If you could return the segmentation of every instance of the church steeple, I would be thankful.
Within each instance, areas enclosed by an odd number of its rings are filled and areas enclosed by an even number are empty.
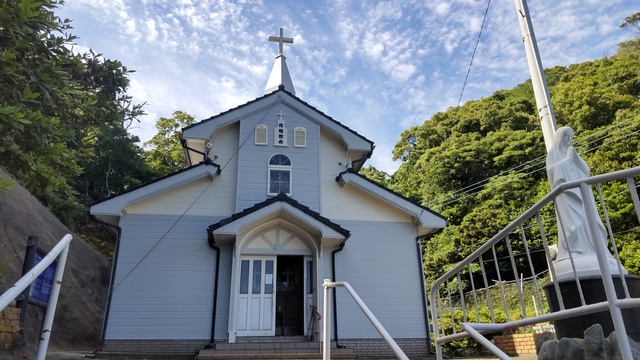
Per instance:
[[[275,59],[275,61],[265,89],[265,95],[278,89],[280,85],[284,85],[284,89],[295,95],[295,91],[286,62],[286,58],[283,54],[283,43],[293,43],[293,38],[285,38],[283,35],[283,28],[279,28],[279,36],[269,36],[269,41],[275,42],[279,42],[279,52]]]

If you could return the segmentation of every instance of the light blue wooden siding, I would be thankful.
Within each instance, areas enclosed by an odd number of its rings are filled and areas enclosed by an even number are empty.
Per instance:
[[[280,153],[290,157],[292,164],[292,197],[315,211],[319,211],[319,146],[320,130],[319,126],[283,104],[279,104],[269,109],[242,120],[240,128],[240,142],[238,176],[236,211],[240,211],[257,203],[265,200],[268,196],[267,179],[268,160],[274,155]],[[285,114],[284,118],[287,131],[288,147],[273,146],[274,132],[279,118],[277,113],[281,111]],[[268,145],[255,145],[254,136],[254,129],[257,124],[263,124],[268,126]],[[306,131],[306,148],[293,147],[294,127],[304,127]]]
[[[410,223],[383,222],[339,221],[341,226],[350,230],[352,235],[348,240],[342,252],[336,253],[336,281],[346,281],[351,285],[393,338],[426,338],[426,322],[420,271],[416,241],[416,228]],[[337,288],[338,324],[340,338],[375,338],[380,337],[366,317],[348,294],[343,289]]]
[[[121,221],[122,230],[113,293],[107,326],[106,339],[210,339],[215,265],[215,251],[207,245],[206,227],[220,219],[209,217],[187,217],[155,215],[125,215]],[[221,276],[220,296],[227,299],[229,294],[229,276]],[[219,327],[226,332],[226,314],[218,316]],[[230,258],[230,249],[224,249],[221,259]],[[229,260],[221,261],[222,268],[229,268]],[[219,307],[228,307],[228,301],[219,301]]]

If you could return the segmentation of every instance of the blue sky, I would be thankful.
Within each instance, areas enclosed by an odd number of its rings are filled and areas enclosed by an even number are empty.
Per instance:
[[[297,96],[373,141],[377,147],[369,164],[393,174],[400,163],[392,161],[392,150],[402,131],[421,124],[435,113],[457,105],[488,1],[464,0],[369,1],[365,0],[276,1],[176,0],[68,0],[56,13],[61,17],[73,20],[77,51],[93,50],[134,70],[129,91],[135,102],[146,102],[146,114],[132,131],[145,142],[156,133],[155,122],[161,117],[170,117],[174,110],[183,110],[202,120],[262,96],[278,47],[277,43],[267,42],[268,37],[277,35],[279,26],[284,28],[284,36],[294,38],[294,45],[285,44],[285,54]],[[629,0],[529,0],[529,6],[544,67],[574,64],[615,54],[619,42],[632,38],[634,34],[618,28],[626,17],[640,10]],[[500,89],[509,89],[530,78],[513,0],[491,0],[485,25],[461,103],[485,97]]]

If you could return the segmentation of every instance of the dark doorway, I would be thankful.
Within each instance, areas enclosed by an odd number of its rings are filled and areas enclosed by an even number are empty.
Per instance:
[[[277,336],[287,336],[304,335],[304,309],[303,256],[277,256],[277,263],[276,288],[276,327],[275,331]]]

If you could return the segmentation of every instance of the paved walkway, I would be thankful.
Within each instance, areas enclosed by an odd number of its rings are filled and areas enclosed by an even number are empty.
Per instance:
[[[83,359],[88,359],[93,358],[93,351],[52,351],[47,354],[47,360],[60,360]],[[126,357],[118,356],[117,359],[122,360],[157,360],[178,359],[174,356],[143,357]],[[492,357],[479,357],[475,358],[454,358],[450,360],[498,360],[498,358]],[[537,355],[532,354],[530,355],[523,355],[515,357],[512,359],[521,360],[537,360]],[[377,360],[397,360],[395,359],[374,359]],[[435,356],[430,358],[423,358],[426,359],[431,359],[435,360]],[[185,359],[193,359],[193,357],[185,357]],[[368,360],[363,358],[359,358],[359,360]],[[15,360],[19,360],[17,357]]]

